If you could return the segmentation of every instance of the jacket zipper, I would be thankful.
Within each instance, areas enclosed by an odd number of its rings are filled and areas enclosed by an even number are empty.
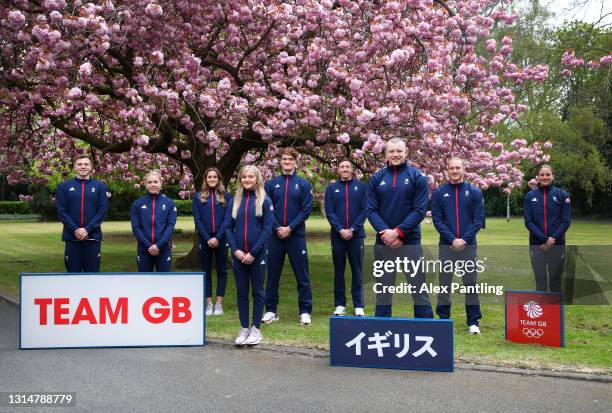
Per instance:
[[[247,197],[245,207],[245,222],[244,235],[245,253],[248,253],[248,241],[247,237],[248,233],[248,211],[250,196],[250,192],[247,192]]]
[[[547,217],[547,193],[546,188],[543,188],[544,194],[544,233],[547,237],[548,236]]]
[[[349,227],[349,199],[348,184],[348,180],[346,183],[346,224],[346,229],[350,228]]]
[[[156,197],[154,194],[152,197],[152,224],[151,228],[152,240],[152,244],[155,244],[155,233],[154,229],[155,223],[155,215],[156,201]]]
[[[285,226],[287,225],[286,221],[287,211],[288,193],[288,180],[289,176],[287,174],[286,179],[285,193],[284,202],[284,215],[283,226]]]
[[[84,203],[85,185],[85,181],[82,181],[81,196],[81,226],[83,229],[84,225]]]
[[[456,190],[455,204],[456,214],[456,237],[460,239],[460,229],[459,210],[458,206],[459,202],[459,190],[458,192],[459,187],[457,185]]]
[[[212,215],[212,230],[213,234],[216,233],[215,220],[215,193],[213,189],[212,194],[212,201],[211,205]]]

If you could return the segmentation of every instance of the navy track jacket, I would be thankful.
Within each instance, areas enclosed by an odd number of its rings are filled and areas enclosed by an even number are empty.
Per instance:
[[[366,215],[366,201],[367,185],[357,180],[352,179],[348,181],[343,181],[339,180],[330,184],[325,191],[325,195],[324,206],[327,220],[329,221],[332,231],[338,233],[343,229],[351,229],[356,237],[365,238],[364,222]]]
[[[568,229],[571,223],[571,208],[570,199],[568,193],[561,189],[551,185],[550,187],[539,187],[527,193],[524,200],[524,211],[525,225],[529,231],[530,235],[529,239],[531,245],[537,245],[545,243],[549,236],[554,238],[557,245],[565,245],[565,233]]]
[[[417,169],[404,163],[394,167],[389,165],[376,173],[371,177],[368,185],[366,213],[370,222],[377,232],[389,229],[399,229],[401,242],[412,241],[417,241],[421,239],[420,224],[426,214],[429,198],[427,178]]]
[[[162,194],[154,195],[147,193],[146,195],[136,200],[133,204],[131,210],[131,217],[132,231],[138,241],[139,246],[148,249],[151,245],[156,244],[160,251],[171,248],[171,239],[177,219],[177,209],[173,200]]]
[[[108,210],[108,198],[110,194],[105,184],[99,181],[91,179],[84,180],[75,178],[70,180],[63,182],[57,187],[56,194],[56,206],[59,220],[62,222],[64,227],[62,237],[62,241],[79,241],[73,234],[78,228],[85,228],[88,233],[88,238],[102,241],[102,236],[101,225],[105,217]]]
[[[271,201],[268,197],[265,198],[262,209],[262,216],[256,216],[256,196],[254,191],[244,191],[243,197],[235,220],[231,215],[235,198],[228,205],[226,212],[226,218],[227,224],[226,233],[226,237],[232,252],[239,250],[255,256],[265,247],[272,232],[272,228],[274,221],[274,208]]]
[[[295,174],[289,175],[280,175],[272,179],[265,184],[265,190],[274,205],[275,219],[272,230],[276,231],[279,226],[290,226],[293,235],[305,236],[305,222],[310,214],[313,200],[311,184],[305,179]]]
[[[433,192],[431,209],[433,223],[440,236],[439,244],[443,245],[450,245],[457,238],[463,239],[469,245],[476,245],[476,235],[483,225],[484,207],[484,199],[481,190],[471,184],[463,182],[459,184],[454,184],[448,183],[441,186]]]
[[[197,231],[200,237],[204,242],[208,242],[213,236],[221,242],[225,240],[225,231],[227,226],[226,213],[227,206],[232,198],[229,193],[224,193],[225,204],[220,203],[217,199],[217,195],[216,191],[211,191],[205,203],[200,201],[200,193],[196,192],[192,202],[192,206],[193,216]]]

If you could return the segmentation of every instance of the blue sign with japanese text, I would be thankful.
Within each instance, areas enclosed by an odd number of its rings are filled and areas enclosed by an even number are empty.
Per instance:
[[[454,351],[453,320],[370,317],[330,317],[330,366],[341,366],[441,371],[453,372]]]

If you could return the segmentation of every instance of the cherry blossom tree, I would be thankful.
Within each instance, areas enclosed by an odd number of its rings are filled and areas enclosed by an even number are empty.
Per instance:
[[[372,172],[384,163],[384,142],[394,136],[406,139],[410,161],[431,176],[432,186],[443,179],[444,160],[453,153],[467,159],[468,178],[483,188],[520,185],[523,175],[516,165],[526,160],[536,163],[547,159],[544,150],[551,145],[517,139],[507,146],[495,140],[495,125],[516,120],[525,107],[514,99],[513,86],[546,80],[546,66],[520,67],[510,61],[513,41],[507,36],[498,44],[489,34],[495,24],[511,25],[517,16],[504,11],[504,2],[485,0],[314,1],[232,0],[145,0],[84,2],[79,0],[13,0],[0,4],[0,173],[6,174],[10,182],[44,181],[46,175],[70,163],[77,152],[93,151],[98,174],[120,173],[125,181],[137,183],[144,168],[159,167],[187,192],[200,185],[205,167],[218,166],[228,181],[240,163],[258,163],[269,175],[276,167],[275,153],[283,146],[293,146],[303,154],[302,164],[311,175],[341,157],[349,156],[363,172]]]

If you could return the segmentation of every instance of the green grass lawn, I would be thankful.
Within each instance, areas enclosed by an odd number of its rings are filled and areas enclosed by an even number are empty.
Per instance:
[[[612,316],[609,305],[570,305],[565,307],[566,323],[566,348],[560,349],[509,343],[504,340],[504,311],[501,299],[497,304],[489,301],[482,307],[481,336],[469,336],[466,331],[463,305],[454,305],[456,359],[484,363],[522,367],[564,369],[612,373]],[[279,321],[262,327],[264,342],[328,349],[329,319],[333,309],[333,272],[328,224],[322,217],[311,217],[307,222],[310,268],[314,302],[313,323],[307,327],[299,327],[296,285],[287,259],[281,281]],[[0,291],[15,297],[19,296],[19,272],[64,272],[63,244],[60,240],[61,227],[60,223],[44,223],[32,221],[0,221]],[[480,249],[498,246],[496,252],[519,251],[515,253],[508,252],[505,265],[512,269],[528,267],[527,234],[521,218],[513,218],[509,223],[502,219],[487,219],[487,230],[480,231],[479,240]],[[102,259],[102,271],[135,271],[135,242],[128,222],[107,222],[103,227],[105,236]],[[230,273],[226,297],[224,317],[208,317],[207,336],[213,338],[233,339],[239,328],[234,281]],[[567,234],[568,244],[581,245],[612,245],[609,235],[612,231],[612,222],[575,220]],[[180,217],[177,226],[182,232],[175,236],[175,258],[185,255],[192,246],[193,222],[190,217]],[[395,300],[394,316],[408,316],[412,314],[410,298]],[[436,245],[438,237],[432,225],[423,224],[423,245]],[[597,250],[611,253],[597,263],[608,274],[612,258],[612,247]],[[373,294],[368,294],[366,289],[366,314],[373,315]],[[367,245],[374,243],[373,230],[368,226]],[[350,276],[347,270],[347,286],[350,285]],[[213,275],[213,292],[217,282]],[[353,311],[350,303],[346,311]],[[501,275],[508,268],[499,270]]]

